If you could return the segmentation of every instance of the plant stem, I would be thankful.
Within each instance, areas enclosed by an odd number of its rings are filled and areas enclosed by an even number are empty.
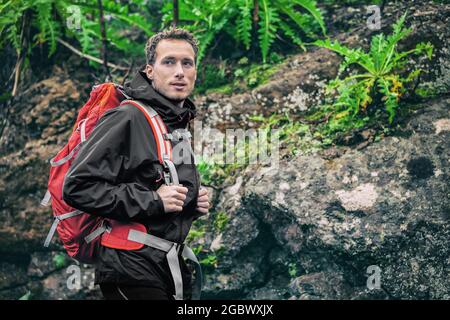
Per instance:
[[[70,50],[83,58],[96,62],[100,64],[103,64],[103,60],[100,59],[95,57],[88,54],[83,53],[66,42],[59,38],[57,38],[57,41],[66,47]],[[107,65],[115,70],[122,70],[127,71],[129,67],[125,67],[113,64],[114,63],[107,62]]]

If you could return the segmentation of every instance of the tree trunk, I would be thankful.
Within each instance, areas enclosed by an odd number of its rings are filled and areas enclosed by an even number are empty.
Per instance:
[[[253,18],[253,24],[254,30],[258,30],[257,29],[259,18],[259,0],[254,0]]]
[[[111,80],[111,76],[108,65],[107,54],[107,40],[105,24],[103,10],[102,0],[98,0],[99,11],[100,17],[100,24],[102,40],[102,47],[103,65],[106,76],[106,80],[104,81],[109,81]]]
[[[173,16],[172,27],[176,28],[179,22],[179,9],[178,0],[174,0],[173,3]]]
[[[259,8],[259,0],[254,0],[253,5],[253,19],[252,38],[250,52],[253,58],[257,57],[258,45],[258,36]]]

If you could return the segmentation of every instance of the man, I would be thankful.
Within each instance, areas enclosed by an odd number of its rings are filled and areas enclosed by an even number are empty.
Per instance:
[[[62,198],[72,207],[92,214],[127,223],[139,222],[145,226],[149,234],[177,243],[183,243],[194,220],[208,212],[209,202],[206,189],[200,188],[200,177],[193,161],[176,164],[180,185],[164,185],[163,169],[158,160],[156,140],[142,111],[130,105],[123,105],[106,111],[79,152],[65,178]],[[124,85],[124,91],[130,98],[151,106],[162,118],[169,133],[186,129],[190,120],[194,119],[196,112],[195,104],[188,98],[194,88],[197,72],[195,62],[198,49],[196,39],[184,29],[171,29],[152,36],[148,41],[145,49],[147,61],[145,71],[139,71],[131,82]],[[175,289],[165,252],[148,246],[135,250],[122,250],[101,245],[96,266],[95,283],[100,285],[101,291],[106,299],[173,299]],[[191,293],[191,273],[183,259],[179,259],[185,296]]]

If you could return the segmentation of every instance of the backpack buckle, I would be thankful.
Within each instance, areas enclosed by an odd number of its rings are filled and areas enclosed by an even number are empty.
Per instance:
[[[171,180],[170,173],[166,171],[165,170],[163,174],[164,176],[164,180],[166,185],[170,185],[171,184]]]

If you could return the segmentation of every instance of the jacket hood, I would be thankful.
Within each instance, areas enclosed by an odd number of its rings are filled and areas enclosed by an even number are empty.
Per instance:
[[[125,93],[134,99],[143,101],[147,103],[158,112],[166,124],[173,127],[178,127],[182,126],[185,127],[189,121],[193,119],[196,115],[196,108],[193,101],[186,97],[182,109],[172,101],[155,90],[152,85],[151,82],[143,71],[138,71],[131,81],[125,83],[124,88]]]

